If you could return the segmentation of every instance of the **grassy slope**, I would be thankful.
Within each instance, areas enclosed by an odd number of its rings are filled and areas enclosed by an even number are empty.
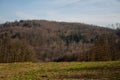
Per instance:
[[[88,80],[92,79],[103,80],[120,80],[120,61],[113,61],[109,62],[63,62],[57,63],[53,62],[45,63],[30,63],[32,62],[24,63],[1,63],[0,66],[0,80],[44,80],[49,79],[51,80],[66,79],[64,80],[68,79],[72,80],[79,79]]]

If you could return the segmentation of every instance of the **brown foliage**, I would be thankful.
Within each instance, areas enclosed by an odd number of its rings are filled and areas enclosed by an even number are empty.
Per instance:
[[[37,20],[20,20],[22,21],[9,22],[0,25],[0,58],[0,62],[29,61],[33,61],[34,58],[40,61],[82,61],[101,60],[119,60],[120,58],[118,57],[120,53],[119,54],[120,47],[119,40],[120,42],[119,33],[119,32],[115,30],[107,28],[99,27],[97,26],[80,23],[75,23],[57,22],[53,21]],[[103,34],[107,34],[106,36]]]

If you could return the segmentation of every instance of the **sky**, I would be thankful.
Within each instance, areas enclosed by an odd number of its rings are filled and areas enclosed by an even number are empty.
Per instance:
[[[24,20],[29,20],[27,19],[34,20],[32,19],[43,20],[50,20],[57,21],[74,22],[79,22],[84,23],[97,25],[102,26],[107,26],[107,25],[116,23],[120,23],[120,0],[0,0],[0,23],[3,23],[7,21]]]

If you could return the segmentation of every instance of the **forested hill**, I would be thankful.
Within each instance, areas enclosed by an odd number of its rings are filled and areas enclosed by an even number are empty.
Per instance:
[[[9,62],[28,61],[98,61],[105,60],[103,61],[110,60],[120,60],[120,30],[115,30],[107,28],[97,26],[93,25],[90,25],[82,23],[59,22],[43,20],[22,20],[18,21],[12,22],[7,22],[3,24],[0,25],[0,62]]]

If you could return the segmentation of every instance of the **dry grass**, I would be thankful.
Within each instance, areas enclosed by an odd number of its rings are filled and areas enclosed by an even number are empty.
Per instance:
[[[108,62],[63,62],[57,63],[53,62],[45,63],[33,63],[29,62],[25,63],[5,63],[7,64],[1,63],[0,66],[0,80],[49,80],[47,79],[52,80],[120,80],[120,61],[112,61]]]

